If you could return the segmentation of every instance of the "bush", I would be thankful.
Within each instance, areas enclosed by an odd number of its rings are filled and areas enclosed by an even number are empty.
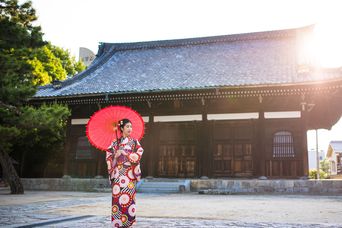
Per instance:
[[[323,170],[320,169],[320,174],[319,172],[320,179],[329,179],[330,177],[328,173],[323,171]],[[317,179],[317,170],[309,170],[309,179]]]

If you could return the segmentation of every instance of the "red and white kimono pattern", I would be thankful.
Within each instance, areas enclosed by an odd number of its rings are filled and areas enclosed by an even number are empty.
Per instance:
[[[108,168],[108,173],[112,188],[112,203],[111,222],[114,227],[131,227],[135,222],[135,209],[136,182],[140,180],[141,176],[140,161],[143,153],[143,149],[138,141],[130,137],[118,139],[120,143],[117,147],[117,142],[113,142],[106,152],[106,160]],[[117,149],[124,150],[127,154],[127,156],[122,154],[117,158],[113,157]]]

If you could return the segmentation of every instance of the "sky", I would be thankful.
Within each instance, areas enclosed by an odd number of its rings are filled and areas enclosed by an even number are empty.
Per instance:
[[[31,0],[36,11],[38,18],[37,25],[41,25],[44,33],[44,38],[53,44],[69,50],[72,55],[78,56],[79,47],[86,47],[96,53],[100,42],[132,42],[199,37],[274,30],[294,28],[315,24],[314,56],[318,63],[325,67],[337,67],[342,66],[342,14],[340,10],[342,6],[342,1],[336,0],[134,0],[124,0],[120,1],[114,0]],[[342,118],[330,131],[324,130],[318,130],[319,148],[326,150],[330,140],[342,140]],[[308,131],[308,149],[315,148],[316,140],[314,131]]]

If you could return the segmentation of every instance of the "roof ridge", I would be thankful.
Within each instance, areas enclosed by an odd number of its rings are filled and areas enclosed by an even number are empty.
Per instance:
[[[104,42],[100,45],[103,49],[110,48],[114,47],[114,51],[130,50],[139,49],[146,49],[164,47],[175,47],[191,45],[198,45],[214,43],[226,42],[245,41],[259,39],[264,39],[280,37],[284,37],[295,36],[297,31],[309,29],[312,29],[314,25],[309,25],[303,27],[278,30],[262,31],[245,33],[241,33],[225,35],[211,36],[190,38],[174,39],[163,40],[145,41],[136,42],[114,43],[110,43]]]

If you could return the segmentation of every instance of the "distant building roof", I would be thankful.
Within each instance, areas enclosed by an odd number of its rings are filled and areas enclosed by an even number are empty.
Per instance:
[[[342,141],[331,141],[330,144],[336,153],[337,152],[341,152],[342,154]]]
[[[342,141],[331,141],[329,144],[327,154],[327,155],[325,156],[330,157],[334,154],[332,153],[342,153]]]
[[[109,93],[113,94],[151,92],[181,90],[189,90],[226,87],[240,87],[278,85],[304,83],[341,77],[334,72],[330,73],[314,73],[301,72],[298,62],[298,36],[302,31],[312,30],[312,26],[303,28],[283,30],[198,38],[131,43],[102,43],[100,47],[96,58],[87,70],[63,82],[57,87],[50,85],[41,87],[34,97],[38,98],[51,97],[62,97]]]

